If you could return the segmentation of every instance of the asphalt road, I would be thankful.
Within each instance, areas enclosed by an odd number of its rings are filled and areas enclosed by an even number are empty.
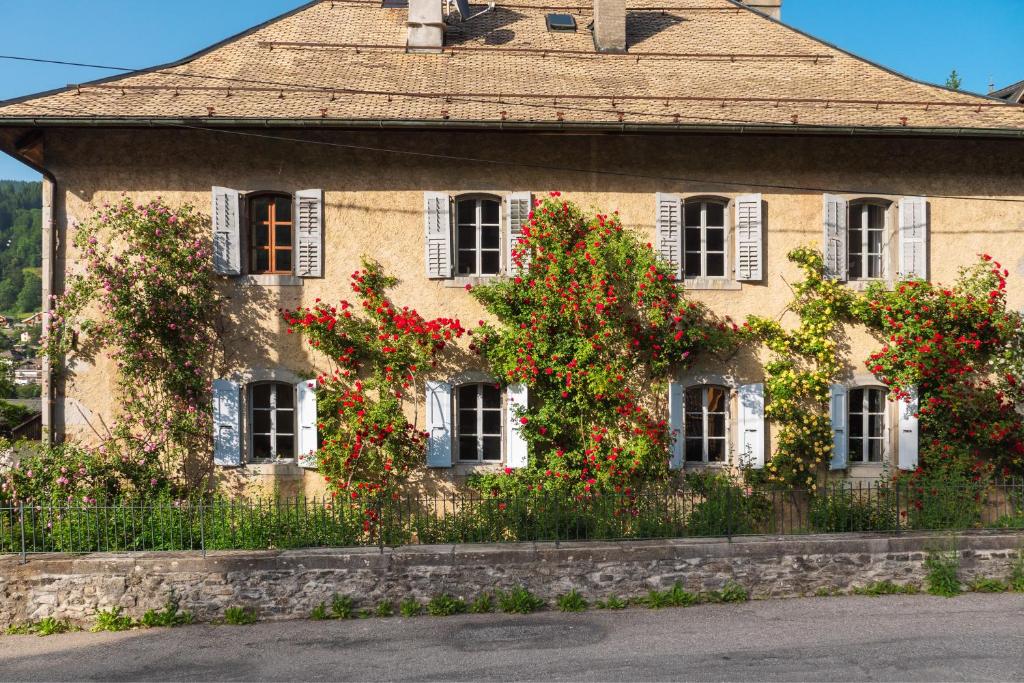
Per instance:
[[[772,680],[1024,680],[1024,594],[987,595],[973,594],[952,599],[913,596],[818,598],[657,610],[592,611],[578,614],[542,613],[526,616],[498,615],[373,619],[338,622],[273,622],[247,626],[204,626],[104,634],[79,633],[41,638],[34,636],[0,636],[0,680],[416,680]]]

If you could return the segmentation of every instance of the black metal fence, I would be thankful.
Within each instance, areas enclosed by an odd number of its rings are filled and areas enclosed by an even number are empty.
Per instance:
[[[412,544],[604,540],[858,532],[899,532],[905,530],[960,530],[984,528],[1024,528],[1024,479],[987,485],[929,486],[845,482],[815,490],[753,489],[721,483],[699,488],[650,491],[634,495],[609,495],[578,499],[547,492],[511,497],[465,494],[442,496],[401,496],[360,504],[331,499],[112,501],[92,504],[29,505],[0,507],[0,554],[64,553],[307,548],[312,547],[393,546]]]

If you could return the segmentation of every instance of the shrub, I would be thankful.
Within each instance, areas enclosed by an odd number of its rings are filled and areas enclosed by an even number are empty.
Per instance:
[[[623,609],[627,606],[627,602],[615,595],[611,595],[605,601],[597,601],[594,606],[598,609],[607,609],[614,610]]]
[[[699,499],[693,505],[686,527],[687,534],[695,536],[723,536],[737,534],[751,534],[763,527],[771,505],[763,493],[746,487],[725,473],[709,472],[690,472],[686,478],[687,485]]]
[[[142,617],[141,624],[147,628],[158,627],[173,627],[191,624],[194,616],[188,612],[179,612],[179,604],[176,599],[172,598],[165,604],[164,610],[158,612],[151,609],[146,612]]]
[[[519,586],[508,592],[498,591],[497,594],[498,603],[502,612],[509,613],[528,614],[543,608],[545,603],[542,599],[534,595],[525,587]]]
[[[1012,566],[1008,584],[1011,590],[1017,592],[1024,592],[1024,550],[1017,553],[1018,554]]]
[[[931,594],[946,597],[952,597],[958,595],[962,592],[962,587],[958,577],[959,557],[956,551],[943,552],[930,551],[925,561],[927,592]]]
[[[122,607],[115,607],[109,610],[104,610],[97,613],[94,626],[90,630],[93,632],[100,632],[104,631],[117,632],[128,630],[136,626],[136,622],[130,616],[122,615]]]
[[[381,617],[390,617],[394,615],[394,606],[392,602],[386,600],[379,603],[375,609],[376,616]]]
[[[459,598],[455,598],[447,594],[441,594],[431,599],[428,603],[426,607],[427,612],[432,616],[449,616],[466,612],[467,608],[465,601]]]
[[[987,578],[977,578],[968,586],[971,591],[983,593],[997,593],[1006,592],[1009,588],[1007,584],[999,580]]]
[[[418,616],[422,613],[423,609],[422,605],[418,601],[413,598],[407,598],[401,601],[399,609],[400,609],[400,614],[404,617],[413,617]]]
[[[872,487],[867,497],[858,494],[856,490],[841,486],[829,489],[811,499],[808,512],[810,524],[814,530],[823,533],[852,532],[888,530],[896,528],[897,514],[893,490],[881,484]]]
[[[224,617],[224,623],[231,625],[249,625],[257,622],[258,618],[256,610],[250,607],[240,607],[234,606],[226,609]]]
[[[474,600],[469,607],[469,611],[474,614],[490,613],[494,611],[493,599],[489,593],[483,593]]]
[[[353,601],[351,597],[347,596],[340,596],[336,594],[332,595],[331,612],[332,618],[339,619],[348,619],[353,617]]]
[[[576,612],[585,611],[588,606],[587,600],[574,589],[568,593],[558,597],[557,602],[558,608],[563,612]]]
[[[325,603],[321,602],[312,611],[310,615],[310,619],[317,621],[326,620],[330,618],[327,612]]]

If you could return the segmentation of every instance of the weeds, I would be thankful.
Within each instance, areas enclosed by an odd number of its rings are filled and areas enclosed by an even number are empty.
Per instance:
[[[962,592],[962,587],[958,577],[959,559],[956,551],[943,552],[937,551],[931,551],[926,558],[925,565],[927,572],[925,579],[928,593],[934,595],[946,597],[952,597],[958,595]]]
[[[988,578],[978,578],[969,584],[969,589],[974,592],[985,593],[1001,593],[1009,590],[1009,586],[1002,581]]]
[[[596,601],[594,606],[598,609],[606,609],[615,610],[627,608],[628,602],[615,595],[611,595],[605,601]]]
[[[418,616],[422,613],[423,609],[422,605],[413,598],[408,598],[401,601],[399,609],[400,613],[403,617],[413,617]]]
[[[104,610],[97,613],[95,619],[95,625],[89,630],[92,632],[117,632],[129,630],[133,628],[137,625],[134,619],[126,615],[122,615],[122,607],[115,607],[109,610]]]
[[[708,592],[705,596],[708,602],[723,603],[734,603],[745,602],[749,600],[749,593],[745,587],[736,582],[730,580],[726,582],[721,590]]]
[[[469,607],[469,611],[474,614],[492,613],[495,609],[492,597],[489,593],[483,593],[472,602]]]
[[[1011,568],[1010,576],[1008,581],[1010,590],[1017,592],[1024,592],[1024,550],[1020,550]]]
[[[427,603],[426,610],[432,616],[449,616],[466,612],[467,608],[465,601],[459,598],[455,598],[447,594],[441,594],[433,598]]]
[[[385,600],[378,604],[375,609],[375,615],[379,617],[389,617],[393,616],[395,612],[393,603]]]
[[[352,618],[354,609],[352,597],[333,594],[331,604],[331,617],[337,619],[347,619]]]
[[[639,603],[651,609],[659,609],[667,607],[685,607],[693,605],[700,601],[698,596],[685,590],[680,582],[676,582],[671,589],[664,591],[650,590],[647,596],[638,600]]]
[[[528,614],[543,608],[545,603],[542,599],[534,595],[525,587],[519,586],[508,592],[500,591],[497,592],[498,603],[502,612],[509,613]]]
[[[193,615],[189,612],[183,612],[179,611],[179,602],[173,597],[167,601],[163,610],[158,612],[151,609],[144,614],[141,620],[141,624],[147,628],[160,627],[165,627],[169,628],[179,626],[191,624],[193,620]]]
[[[249,625],[257,622],[258,618],[256,611],[250,607],[239,607],[235,606],[226,609],[224,617],[224,623],[231,625]]]
[[[33,634],[43,637],[81,630],[64,620],[59,620],[52,617],[47,617],[37,622],[9,626],[4,630],[5,635],[29,635]]]
[[[325,603],[321,601],[312,611],[310,615],[310,619],[317,621],[326,620],[330,618],[327,611]]]
[[[851,593],[858,595],[875,597],[884,595],[905,594],[916,594],[920,592],[919,587],[915,584],[897,584],[889,580],[877,581],[866,586],[853,588]]]
[[[574,589],[568,593],[558,597],[557,602],[558,608],[563,612],[578,612],[585,611],[588,606],[587,600]]]

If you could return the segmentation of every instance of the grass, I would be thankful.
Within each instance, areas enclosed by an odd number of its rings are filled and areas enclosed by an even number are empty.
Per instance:
[[[962,586],[958,577],[959,563],[959,557],[956,551],[930,551],[925,560],[925,567],[927,571],[925,579],[928,594],[946,597],[953,597],[962,593]]]
[[[586,599],[578,593],[576,589],[572,589],[569,593],[562,595],[557,598],[557,604],[560,611],[565,612],[578,612],[585,611],[588,607],[588,603]]]
[[[96,614],[94,626],[89,630],[92,632],[119,632],[129,630],[137,626],[137,622],[129,616],[123,615],[121,607],[115,607],[108,610],[102,610]]]
[[[502,612],[508,613],[527,614],[534,612],[541,609],[545,606],[544,600],[532,594],[529,590],[521,586],[519,586],[507,592],[501,591],[497,592],[498,605]]]
[[[1011,590],[1017,592],[1024,592],[1024,550],[1018,551],[1017,557],[1011,567],[1011,571],[1008,583]]]
[[[191,624],[193,620],[193,615],[188,612],[180,612],[178,601],[171,597],[165,605],[164,609],[160,611],[148,610],[143,616],[140,623],[147,628],[162,627],[170,628],[185,625]]]
[[[886,595],[905,594],[916,594],[920,592],[920,588],[915,584],[897,584],[889,580],[877,581],[862,587],[856,587],[852,589],[852,593],[856,595],[869,596],[874,597]]]
[[[72,625],[66,620],[59,620],[53,617],[47,617],[36,622],[9,626],[4,633],[7,635],[29,635],[33,634],[43,637],[71,632],[81,630]]]
[[[441,594],[433,598],[427,603],[426,612],[432,616],[449,616],[467,612],[467,606],[465,601],[447,594]]]
[[[248,607],[240,607],[234,606],[226,609],[224,617],[224,623],[231,625],[248,625],[258,622],[258,617],[255,609]]]
[[[978,578],[969,584],[969,590],[981,593],[1001,593],[1009,590],[1008,584],[999,580],[987,578]]]

